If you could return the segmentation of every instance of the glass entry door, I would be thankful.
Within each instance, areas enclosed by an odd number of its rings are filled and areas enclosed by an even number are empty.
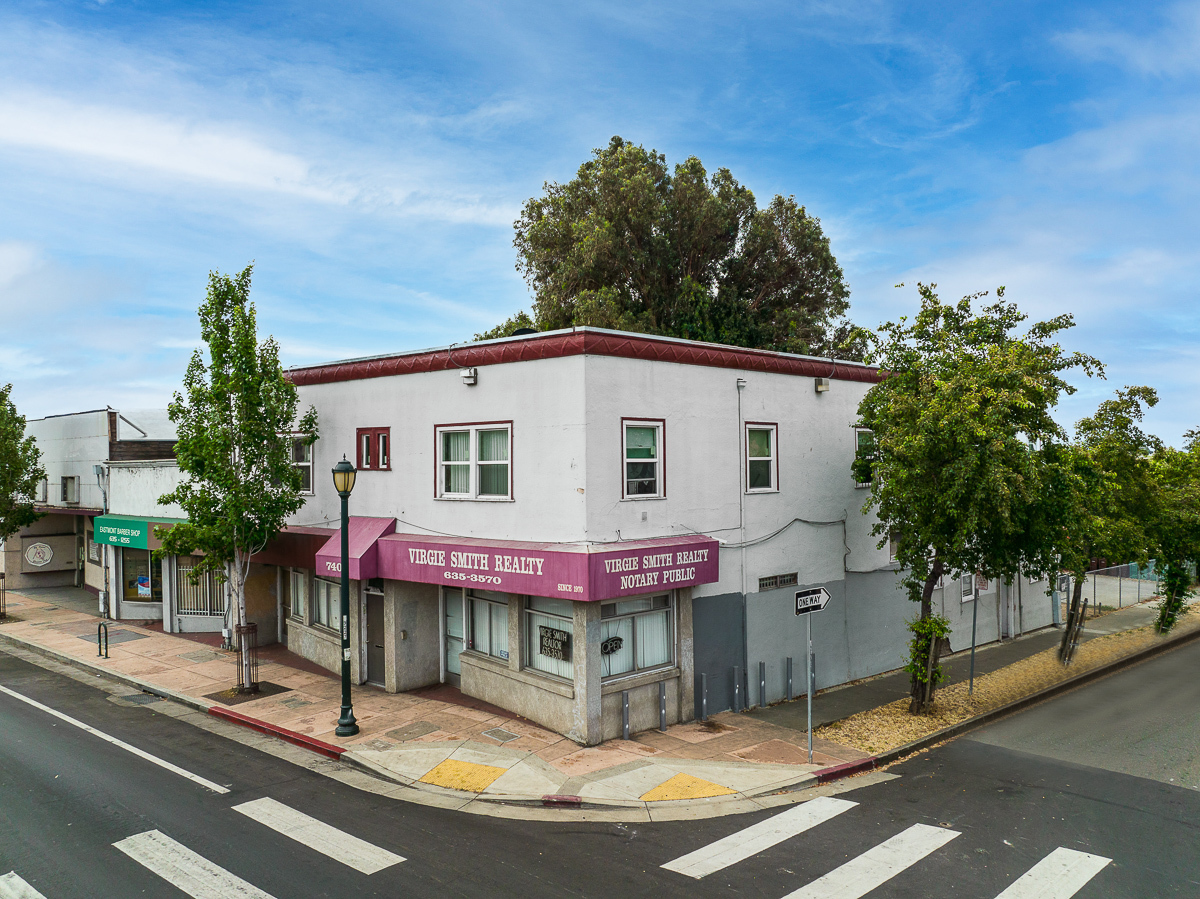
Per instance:
[[[464,649],[464,603],[461,589],[443,588],[444,622],[445,682],[459,686],[461,671],[459,655]]]

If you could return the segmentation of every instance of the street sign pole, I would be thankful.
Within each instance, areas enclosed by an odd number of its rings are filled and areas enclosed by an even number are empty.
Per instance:
[[[808,759],[810,765],[813,761],[812,704],[812,685],[812,648],[811,625],[811,616],[806,616],[806,628],[807,632],[806,671],[807,713]]]
[[[795,592],[795,612],[797,616],[804,615],[806,619],[806,693],[808,740],[808,758],[810,765],[813,760],[812,705],[814,683],[812,638],[811,631],[811,614],[825,608],[831,597],[825,588],[817,588]]]

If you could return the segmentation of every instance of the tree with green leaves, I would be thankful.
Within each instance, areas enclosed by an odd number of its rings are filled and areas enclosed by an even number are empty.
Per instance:
[[[1131,386],[1117,391],[1114,398],[1101,402],[1094,414],[1077,422],[1075,438],[1058,473],[1066,493],[1059,541],[1062,569],[1073,573],[1074,586],[1070,600],[1061,658],[1070,661],[1070,642],[1083,616],[1083,583],[1094,561],[1101,559],[1122,562],[1146,562],[1155,547],[1154,527],[1161,513],[1161,494],[1155,480],[1151,457],[1163,449],[1161,441],[1140,428],[1145,409],[1158,403],[1157,393],[1148,386]]]
[[[1200,558],[1200,432],[1192,430],[1185,435],[1185,444],[1182,450],[1164,446],[1157,450],[1151,459],[1152,476],[1159,494],[1158,513],[1152,527],[1158,564],[1162,575],[1160,587],[1161,599],[1156,627],[1160,633],[1167,633],[1173,628],[1183,611],[1186,599],[1192,592],[1193,567]]]
[[[197,348],[185,374],[182,393],[176,392],[168,408],[179,435],[174,448],[181,472],[186,476],[176,489],[158,499],[161,504],[179,504],[189,519],[168,530],[158,530],[163,553],[188,554],[199,550],[204,556],[192,573],[197,577],[210,570],[229,584],[237,624],[246,625],[245,585],[251,560],[283,527],[287,517],[303,507],[301,474],[291,461],[296,442],[310,446],[317,437],[316,411],[311,408],[297,421],[298,396],[294,385],[285,378],[279,360],[279,346],[272,337],[258,341],[255,306],[249,300],[252,264],[233,278],[214,272],[210,274],[207,295],[198,312],[207,355]],[[243,653],[244,683],[251,683],[248,655]]]
[[[41,517],[34,509],[34,500],[39,482],[47,476],[40,463],[40,452],[33,437],[26,435],[26,418],[18,412],[11,398],[12,384],[0,388],[0,543]]]
[[[546,183],[543,195],[527,201],[516,224],[517,267],[534,293],[533,316],[522,311],[477,339],[508,336],[521,327],[546,330],[586,325],[797,353],[850,356],[863,350],[858,330],[841,319],[848,307],[849,290],[819,222],[791,197],[776,196],[760,209],[753,194],[722,167],[710,176],[695,156],[670,169],[663,155],[615,136],[606,148],[596,150],[567,184]]]
[[[1090,375],[1103,369],[1090,355],[1064,352],[1057,342],[1058,334],[1074,325],[1068,314],[1016,331],[1027,318],[998,288],[997,301],[976,311],[975,304],[988,294],[974,293],[955,304],[942,304],[933,285],[918,285],[922,305],[915,318],[883,324],[872,338],[868,359],[879,366],[885,377],[870,389],[859,406],[860,425],[873,433],[873,441],[854,462],[856,480],[871,482],[871,493],[862,511],[878,515],[873,534],[897,540],[897,555],[908,595],[921,609],[910,626],[913,634],[907,668],[912,677],[912,712],[926,709],[942,676],[938,661],[949,622],[932,614],[932,594],[943,575],[976,573],[989,578],[1010,579],[1019,574],[1038,578],[1056,568],[1055,528],[1034,519],[1049,512],[1039,503],[1047,463],[1066,436],[1050,414],[1061,395],[1075,391],[1064,376],[1077,367]]]

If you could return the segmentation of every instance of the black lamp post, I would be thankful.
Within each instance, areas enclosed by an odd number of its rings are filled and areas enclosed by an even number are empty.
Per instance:
[[[357,472],[355,467],[344,457],[332,470],[335,487],[341,500],[341,523],[340,606],[342,662],[341,667],[342,697],[341,712],[335,732],[337,736],[352,736],[360,732],[352,709],[350,673],[349,602],[349,577],[348,500],[353,489]]]

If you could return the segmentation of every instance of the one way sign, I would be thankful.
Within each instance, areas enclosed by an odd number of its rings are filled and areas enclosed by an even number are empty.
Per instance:
[[[826,588],[816,588],[796,592],[795,597],[796,603],[795,612],[797,616],[821,610],[827,605],[831,597]]]

